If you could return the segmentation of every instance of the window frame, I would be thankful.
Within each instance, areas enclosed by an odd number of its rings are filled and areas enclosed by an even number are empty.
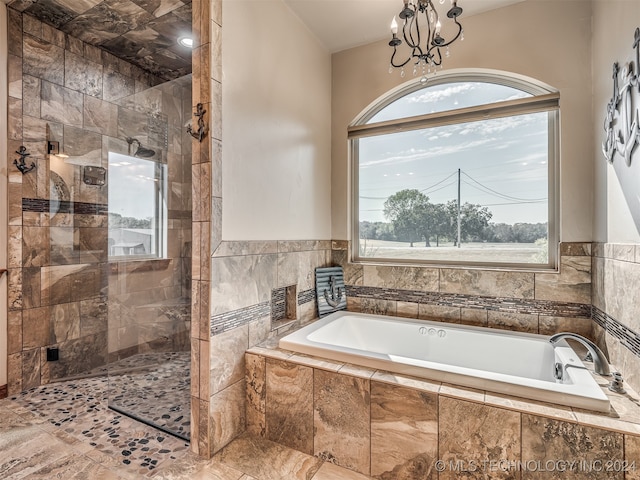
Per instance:
[[[559,175],[560,153],[559,147],[560,135],[560,96],[557,90],[536,80],[515,74],[483,70],[452,70],[430,78],[426,85],[419,79],[407,82],[381,96],[368,106],[347,128],[351,171],[351,258],[353,263],[467,268],[488,268],[500,270],[557,271],[559,267],[560,219],[560,196]],[[360,256],[359,213],[359,138],[483,120],[548,111],[548,260],[547,264],[494,262],[477,262],[446,260],[384,258]],[[533,96],[505,101],[367,124],[372,117],[392,103],[409,94],[436,85],[462,82],[478,82],[491,83],[516,88]]]

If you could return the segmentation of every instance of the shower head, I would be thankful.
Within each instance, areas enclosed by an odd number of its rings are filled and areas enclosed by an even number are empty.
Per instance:
[[[151,158],[156,154],[155,150],[143,147],[138,139],[130,137],[127,137],[126,140],[129,145],[129,155],[141,158]],[[132,152],[132,147],[135,142],[138,146],[133,154]]]

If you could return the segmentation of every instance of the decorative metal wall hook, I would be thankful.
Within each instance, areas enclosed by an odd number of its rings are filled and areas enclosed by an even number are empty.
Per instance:
[[[196,111],[194,114],[198,119],[198,130],[194,131],[191,124],[187,126],[187,131],[191,136],[195,138],[200,142],[202,142],[204,138],[208,133],[209,130],[207,125],[206,125],[203,117],[206,112],[203,107],[203,103],[198,103],[196,106]]]
[[[640,28],[635,29],[632,47],[635,51],[635,62],[631,61],[621,68],[618,62],[613,63],[613,94],[607,105],[606,117],[604,123],[605,139],[602,145],[603,154],[609,163],[613,163],[616,154],[624,158],[627,166],[631,165],[633,155],[640,142],[640,109],[637,105],[640,86]]]
[[[337,282],[334,276],[330,276],[329,281],[329,289],[325,289],[323,293],[326,301],[332,307],[337,307],[340,303],[342,299],[343,293],[343,289],[337,286]]]
[[[30,166],[26,166],[25,158],[31,155],[26,151],[26,146],[20,146],[16,152],[20,157],[20,159],[15,159],[13,163],[23,175],[31,171],[37,167],[33,161]]]

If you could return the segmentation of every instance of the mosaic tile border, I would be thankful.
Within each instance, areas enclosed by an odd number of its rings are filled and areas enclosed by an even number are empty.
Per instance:
[[[271,317],[272,321],[277,321],[285,319],[286,315],[286,287],[280,287],[282,288],[273,289],[271,296]]]
[[[271,314],[271,305],[269,301],[265,301],[258,304],[212,316],[210,320],[210,336],[215,336],[237,327],[247,324],[251,321]]]
[[[298,293],[297,304],[301,305],[314,301],[316,296],[316,290],[314,289],[310,289],[308,290],[302,291]]]
[[[568,303],[540,300],[532,300],[444,293],[407,290],[388,288],[346,285],[347,297],[378,299],[382,300],[397,301],[465,308],[474,308],[513,313],[536,314],[547,316],[587,318],[591,318],[591,305],[575,303]]]
[[[44,199],[22,198],[22,209],[24,212],[47,213],[87,214],[92,215],[108,215],[108,204],[97,204],[81,202],[65,201],[59,201]]]
[[[620,343],[628,349],[635,355],[640,358],[640,334],[630,329],[597,307],[593,306],[592,309],[592,320],[607,332],[620,341]]]
[[[284,319],[286,314],[286,287],[281,287],[272,290],[271,301],[258,304],[252,306],[223,313],[211,317],[210,335],[215,336],[227,331],[241,326],[257,318],[263,317],[267,315],[271,315],[271,320],[276,321]],[[297,293],[297,304],[298,306],[311,302],[315,300],[315,289],[309,289]]]

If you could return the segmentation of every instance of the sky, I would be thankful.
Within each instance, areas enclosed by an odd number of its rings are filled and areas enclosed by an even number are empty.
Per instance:
[[[360,220],[384,221],[383,206],[385,199],[400,190],[409,188],[423,191],[433,203],[443,203],[457,198],[458,169],[461,169],[461,204],[468,202],[487,206],[493,214],[492,222],[513,224],[518,222],[535,223],[547,221],[548,171],[548,113],[544,112],[384,135],[359,139]],[[370,123],[526,97],[531,95],[514,88],[481,82],[462,82],[429,86],[395,101],[370,119]]]

